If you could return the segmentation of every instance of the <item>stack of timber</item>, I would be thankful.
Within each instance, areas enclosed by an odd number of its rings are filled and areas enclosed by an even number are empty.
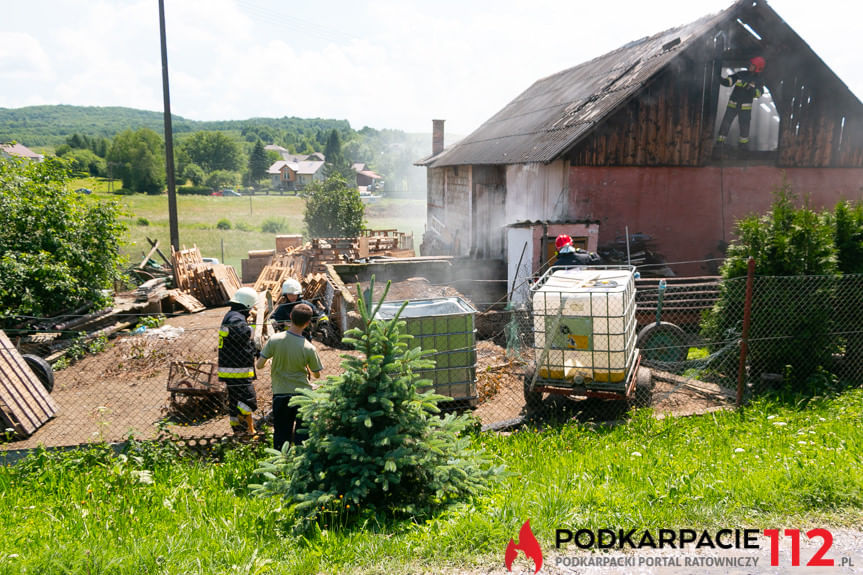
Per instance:
[[[59,407],[16,349],[4,332],[0,330],[0,425],[5,429],[10,427],[18,438],[25,438],[30,436],[57,413]]]
[[[362,231],[360,238],[361,246],[364,238],[368,241],[369,255],[380,255],[396,257],[413,257],[415,254],[412,233],[401,232],[395,229],[373,230],[368,229]]]
[[[308,245],[297,248],[291,248],[282,253],[275,254],[270,264],[264,267],[255,283],[254,288],[257,292],[270,292],[274,300],[279,298],[282,284],[287,278],[299,278],[303,276],[309,264],[309,255],[306,249]]]
[[[203,304],[210,307],[224,305],[242,285],[233,267],[222,264],[213,264],[203,262],[200,252],[196,246],[191,249],[172,250],[172,256],[175,280],[178,289],[193,296]]]
[[[308,274],[301,282],[303,289],[303,298],[311,302],[325,310],[331,311],[337,297],[333,286],[328,277],[325,273]]]

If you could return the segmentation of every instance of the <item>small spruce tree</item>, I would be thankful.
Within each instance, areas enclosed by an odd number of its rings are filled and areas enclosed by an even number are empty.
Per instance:
[[[374,281],[372,286],[358,302],[362,325],[346,332],[345,341],[363,354],[359,357],[343,355],[344,373],[318,388],[292,400],[299,408],[302,420],[308,425],[309,437],[302,445],[290,447],[287,443],[281,453],[271,449],[271,456],[256,472],[264,476],[264,483],[251,486],[254,494],[283,496],[294,504],[299,525],[306,526],[330,513],[336,513],[342,523],[379,513],[416,515],[483,490],[490,479],[500,476],[503,467],[493,466],[485,454],[471,449],[463,432],[471,423],[471,417],[451,414],[440,416],[437,404],[443,397],[428,391],[421,394],[416,391],[416,370],[434,366],[419,347],[409,348],[406,342],[413,336],[401,334],[400,312],[390,321],[374,319],[390,285],[374,307],[372,297]]]

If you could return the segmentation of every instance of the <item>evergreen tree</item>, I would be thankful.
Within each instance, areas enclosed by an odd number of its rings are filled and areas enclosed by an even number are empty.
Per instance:
[[[434,366],[419,347],[409,348],[407,342],[412,336],[399,333],[404,324],[399,318],[401,311],[390,321],[374,319],[389,289],[389,285],[375,306],[372,301],[374,277],[369,290],[357,300],[362,325],[347,332],[344,341],[362,353],[360,357],[343,355],[345,373],[291,401],[299,407],[302,420],[308,425],[309,437],[302,445],[291,447],[287,443],[281,453],[271,449],[272,456],[257,471],[265,477],[264,483],[251,486],[255,494],[283,496],[294,504],[300,526],[335,513],[342,524],[378,513],[416,515],[483,490],[488,481],[501,473],[503,467],[493,467],[482,452],[473,451],[463,433],[472,421],[466,416],[439,416],[438,401],[445,398],[428,391],[422,394],[416,391],[417,380],[416,370]]]
[[[337,166],[344,162],[342,151],[341,140],[337,130],[333,129],[329,134],[326,144],[324,152],[327,162]]]
[[[250,180],[253,184],[258,182],[266,176],[270,164],[262,141],[258,138],[249,159],[249,163],[248,167]]]

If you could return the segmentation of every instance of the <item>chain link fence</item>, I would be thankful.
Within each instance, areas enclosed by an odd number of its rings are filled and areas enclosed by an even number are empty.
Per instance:
[[[538,425],[554,421],[604,422],[625,419],[638,407],[651,407],[656,414],[689,415],[730,408],[762,393],[792,392],[816,394],[860,383],[863,361],[863,275],[836,277],[755,277],[747,287],[747,278],[722,281],[715,277],[641,279],[600,302],[587,300],[577,313],[547,292],[541,297],[534,281],[516,287],[528,296],[518,304],[466,314],[432,314],[429,321],[410,321],[408,330],[422,347],[439,349],[433,357],[439,367],[429,377],[440,392],[452,398],[444,407],[470,410],[486,429],[503,429],[523,424]],[[231,436],[225,383],[218,378],[219,327],[227,308],[214,308],[195,314],[168,316],[162,324],[150,315],[132,318],[128,329],[110,336],[23,329],[7,329],[8,343],[0,348],[0,361],[14,354],[25,358],[34,375],[42,381],[57,406],[56,414],[26,438],[7,430],[0,449],[79,445],[87,442],[168,437],[205,442]],[[253,379],[257,402],[254,419],[263,422],[273,405],[269,365]],[[342,354],[356,354],[313,340],[327,377],[341,374]],[[7,428],[15,413],[7,383],[0,405]],[[747,354],[741,363],[741,347]]]

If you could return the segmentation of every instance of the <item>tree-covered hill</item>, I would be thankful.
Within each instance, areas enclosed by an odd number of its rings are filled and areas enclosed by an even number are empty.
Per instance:
[[[387,191],[402,193],[425,193],[425,170],[413,166],[413,162],[428,155],[431,148],[430,134],[408,134],[399,130],[378,130],[370,127],[354,130],[347,120],[290,117],[219,121],[196,121],[173,115],[173,126],[176,148],[181,152],[185,142],[204,132],[222,132],[243,146],[243,154],[249,155],[258,140],[265,144],[277,144],[298,155],[324,151],[335,130],[341,143],[341,155],[347,166],[355,162],[363,162],[383,176]],[[73,155],[79,155],[80,169],[96,174],[100,172],[98,158],[79,148],[89,148],[104,161],[106,151],[117,136],[127,131],[150,130],[164,137],[163,113],[123,107],[45,105],[19,108],[0,108],[0,142],[16,141],[45,153],[65,154],[74,148]]]
[[[0,107],[0,141],[14,140],[28,146],[45,146],[56,147],[65,143],[66,138],[74,134],[91,137],[113,138],[116,134],[128,129],[148,128],[163,135],[164,122],[162,113],[123,107],[105,107],[58,105],[44,105],[10,109]],[[333,128],[346,135],[352,129],[346,120],[316,119],[305,119],[293,117],[273,118],[253,118],[246,120],[218,121],[196,121],[174,115],[172,124],[175,134],[206,130],[244,133],[252,129],[266,137],[268,130],[274,136],[269,143],[276,141],[279,134],[315,135],[319,132],[329,133]]]

